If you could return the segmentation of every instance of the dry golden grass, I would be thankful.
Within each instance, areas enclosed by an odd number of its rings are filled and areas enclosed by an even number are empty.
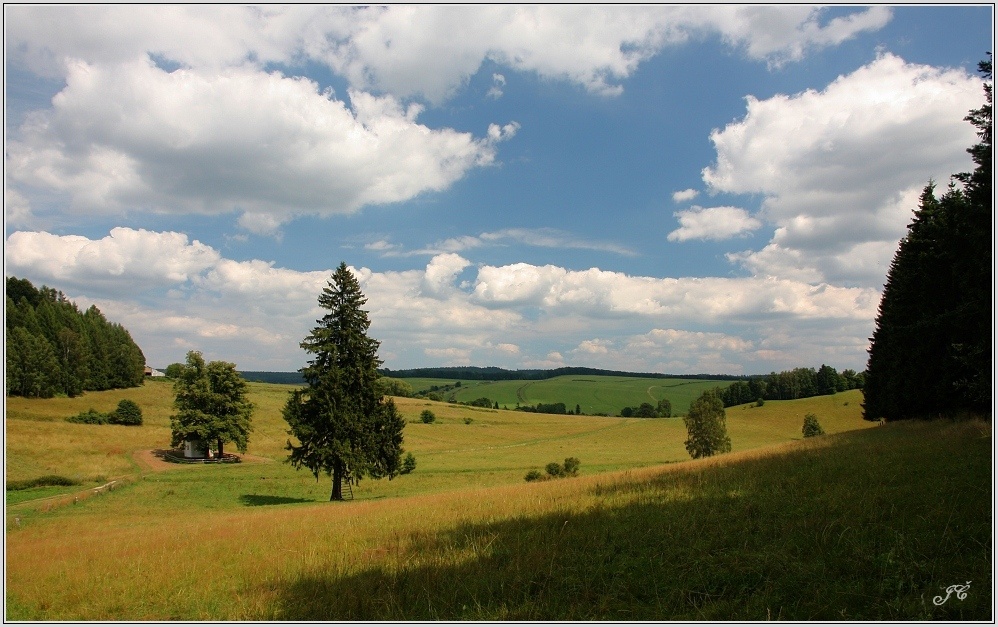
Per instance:
[[[8,610],[17,619],[76,620],[396,620],[408,619],[529,620],[580,619],[570,583],[576,575],[556,568],[590,569],[601,577],[637,576],[631,570],[653,566],[636,564],[616,575],[601,560],[625,547],[639,560],[644,555],[641,540],[615,535],[615,525],[643,515],[622,527],[677,548],[700,539],[685,535],[691,523],[718,544],[714,554],[683,554],[675,568],[691,568],[695,559],[734,559],[750,536],[726,537],[724,526],[784,516],[788,526],[761,532],[774,544],[714,572],[724,578],[726,568],[751,569],[753,561],[764,561],[774,578],[806,577],[797,586],[832,585],[838,576],[831,571],[818,580],[833,558],[845,564],[895,564],[906,574],[919,567],[908,561],[908,544],[882,546],[884,525],[909,526],[918,522],[910,508],[925,508],[925,503],[886,505],[895,488],[883,483],[882,471],[898,480],[897,489],[912,487],[906,477],[933,459],[951,473],[960,460],[951,453],[980,449],[985,455],[990,445],[990,424],[966,423],[951,425],[893,425],[871,432],[872,439],[846,433],[737,452],[714,458],[545,482],[346,503],[214,511],[179,511],[168,517],[134,514],[103,521],[100,500],[118,498],[112,493],[6,530]],[[958,487],[950,477],[939,496],[924,484],[911,493],[945,505],[958,522],[975,519],[978,504],[958,515],[953,508],[975,483],[976,472],[968,468]],[[532,582],[561,586],[548,610],[535,608],[518,587],[502,592],[500,586]],[[984,577],[964,556],[971,536],[947,539],[941,520],[924,546],[945,542],[938,551],[958,551],[952,559]],[[679,596],[670,610],[654,604],[628,619],[667,620],[679,617],[690,602]],[[612,608],[630,593],[607,589],[592,608],[596,620],[607,620],[600,603]],[[817,552],[813,566],[785,561],[811,544]],[[912,617],[889,604],[880,600],[875,618]],[[724,585],[733,609],[749,602],[734,591],[740,579]],[[808,614],[794,614],[797,601],[776,595],[772,602],[780,602],[793,619],[807,619]],[[947,583],[953,572],[938,565],[926,572]],[[859,533],[867,544],[844,548],[840,542]],[[855,474],[863,478],[858,492],[841,480]],[[859,586],[871,595],[888,594],[865,580]],[[642,585],[683,585],[677,573],[676,583],[644,579]],[[829,539],[813,535],[838,524]],[[494,590],[478,579],[497,576]],[[831,483],[809,483],[831,472]],[[563,562],[568,554],[593,562]],[[869,605],[849,603],[851,613]],[[488,604],[470,608],[469,598]],[[454,579],[462,573],[476,581]]]
[[[80,399],[7,399],[7,477],[22,480],[53,473],[92,482],[127,476],[133,480],[117,490],[74,503],[72,495],[7,507],[7,558],[8,616],[54,620],[248,620],[311,616],[287,606],[288,583],[316,577],[342,580],[421,569],[449,572],[488,553],[488,533],[441,548],[439,537],[464,528],[620,506],[664,475],[704,472],[759,458],[826,446],[828,439],[798,442],[804,413],[815,412],[827,432],[834,433],[874,426],[861,420],[858,393],[727,410],[734,454],[692,463],[682,444],[686,435],[681,419],[634,419],[562,416],[479,409],[411,399],[395,399],[406,421],[405,447],[417,456],[417,471],[391,481],[365,481],[355,491],[357,502],[313,505],[327,497],[329,485],[282,463],[209,468],[185,467],[155,474],[133,462],[133,452],[167,447],[173,394],[169,381],[148,381],[140,388],[88,394]],[[248,454],[283,461],[287,427],[280,414],[291,386],[249,384],[250,398],[256,405]],[[144,426],[76,425],[63,420],[90,407],[109,412],[121,398],[133,399],[143,410]],[[524,472],[570,456],[582,459],[582,477],[539,484],[523,483]],[[684,502],[695,493],[682,481],[666,491],[669,502]],[[424,425],[417,417],[426,407],[434,411],[438,422]],[[403,607],[376,616],[406,617]],[[510,618],[500,612],[471,618]]]

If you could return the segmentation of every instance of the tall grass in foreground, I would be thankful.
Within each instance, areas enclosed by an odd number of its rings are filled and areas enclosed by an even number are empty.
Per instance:
[[[88,620],[851,620],[992,620],[991,431],[989,422],[943,422],[900,424],[827,436],[693,462],[551,482],[377,501],[202,512],[104,529],[88,517],[50,518],[7,531],[7,619]],[[972,581],[966,598],[933,604],[946,586]]]

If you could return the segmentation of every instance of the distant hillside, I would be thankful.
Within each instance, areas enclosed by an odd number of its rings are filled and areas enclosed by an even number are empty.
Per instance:
[[[508,370],[496,367],[480,367],[467,366],[459,367],[422,368],[399,370],[383,369],[379,371],[382,375],[397,378],[426,378],[499,381],[506,380],[541,380],[568,375],[616,376],[667,379],[688,379],[734,381],[745,378],[733,375],[700,374],[690,375],[675,375],[656,373],[646,373],[619,371],[580,367],[566,367],[551,369]]]
[[[395,378],[427,378],[478,381],[543,380],[569,375],[614,376],[647,378],[734,381],[745,378],[731,375],[702,374],[692,375],[670,375],[658,373],[640,373],[580,367],[565,367],[554,369],[509,370],[497,367],[481,367],[467,366],[457,367],[419,368],[394,370],[385,368],[378,371],[384,376]],[[246,381],[256,382],[299,385],[305,382],[299,372],[239,371]]]
[[[300,385],[304,383],[302,375],[298,372],[279,372],[257,371],[240,371],[239,373],[246,381],[251,382]]]

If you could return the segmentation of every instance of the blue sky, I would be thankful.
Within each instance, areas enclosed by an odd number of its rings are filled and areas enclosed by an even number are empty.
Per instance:
[[[93,304],[130,330],[152,365],[164,367],[193,348],[247,370],[297,370],[307,358],[297,345],[321,314],[315,300],[333,269],[344,260],[359,276],[387,368],[472,364],[520,368],[572,365],[672,373],[752,374],[819,364],[862,370],[888,265],[924,184],[973,167],[965,151],[976,139],[964,115],[984,100],[976,65],[993,46],[992,6],[703,6],[279,7],[6,7],[5,273],[59,288],[82,307]]]

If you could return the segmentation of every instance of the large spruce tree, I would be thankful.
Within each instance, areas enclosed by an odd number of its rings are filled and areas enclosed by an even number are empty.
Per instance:
[[[343,262],[319,295],[318,304],[327,312],[300,346],[313,357],[301,371],[307,386],[293,392],[282,411],[297,445],[289,439],[286,447],[290,452],[288,460],[296,469],[307,468],[318,478],[322,472],[332,478],[331,500],[343,500],[343,481],[359,481],[363,477],[393,477],[400,473],[404,422],[391,399],[385,400],[376,384],[381,361],[376,354],[380,343],[366,335],[370,324],[366,311],[361,308],[366,302],[357,280]]]
[[[932,417],[963,412],[988,412],[991,404],[992,236],[992,64],[990,58],[978,65],[985,79],[985,104],[965,117],[978,129],[979,143],[968,149],[976,166],[974,172],[956,174],[943,195],[937,198],[932,182],[924,188],[916,214],[894,257],[887,278],[870,347],[865,389],[864,416],[869,420]]]

